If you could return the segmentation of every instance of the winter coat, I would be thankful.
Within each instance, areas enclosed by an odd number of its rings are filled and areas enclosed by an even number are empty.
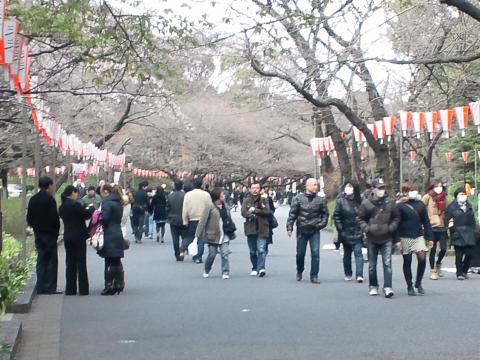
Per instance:
[[[360,227],[357,219],[358,211],[360,205],[351,198],[342,193],[337,197],[335,209],[333,215],[333,220],[339,235],[339,240],[349,245],[359,244],[363,242],[364,234]]]
[[[454,246],[476,246],[475,233],[475,226],[476,226],[474,214],[471,204],[467,201],[466,206],[466,211],[463,211],[456,200],[449,205],[445,214],[445,224],[448,224],[452,218],[454,223],[452,230],[451,241]]]
[[[426,205],[430,222],[433,230],[437,230],[441,231],[445,230],[445,225],[444,220],[445,212],[440,210],[437,206],[436,202],[430,194],[425,194],[422,199],[422,202]]]
[[[97,209],[99,208],[102,202],[102,201],[101,197],[97,194],[95,193],[94,197],[89,197],[88,194],[81,198],[81,202],[84,207],[88,207],[91,204],[93,204],[94,208]]]
[[[231,240],[235,239],[236,235],[235,236],[236,226],[231,217],[230,209],[226,205],[223,201],[221,209],[217,207],[219,210],[222,221],[223,229],[223,231],[229,238]]]
[[[120,199],[115,194],[111,194],[102,201],[102,213],[104,237],[104,247],[97,253],[102,257],[117,257],[121,258],[124,256],[123,241],[123,236],[121,227],[121,223],[123,214],[123,207]]]
[[[293,228],[295,221],[297,226],[297,233],[306,234],[311,234],[326,227],[329,215],[325,197],[321,197],[316,194],[310,194],[300,193],[292,199],[291,206],[287,223],[287,231],[293,231]]]
[[[244,226],[245,235],[258,235],[264,237],[269,237],[270,231],[269,218],[272,212],[268,204],[268,200],[259,196],[255,198],[251,195],[248,195],[243,201],[241,213],[245,219]],[[252,207],[256,208],[253,214],[247,211]]]
[[[205,243],[214,244],[221,244],[223,239],[223,232],[220,226],[221,221],[221,217],[219,209],[212,202],[211,204],[204,212],[201,217],[197,226],[195,236],[200,237],[204,239]]]
[[[394,202],[386,197],[379,200],[374,200],[372,195],[371,197],[363,201],[358,210],[358,219],[360,227],[366,234],[369,242],[375,244],[382,245],[390,241],[394,242],[399,240],[394,236],[400,221],[400,213]]]
[[[132,215],[137,217],[146,213],[149,208],[149,200],[147,192],[142,189],[141,189],[137,191],[136,191],[133,196],[134,197],[134,201],[132,205]]]
[[[398,241],[401,238],[417,238],[422,236],[427,240],[433,240],[433,236],[432,229],[427,211],[427,208],[422,201],[411,199],[404,197],[397,202],[397,207],[400,214],[400,222],[396,233]]]
[[[183,204],[185,193],[184,191],[179,191],[175,190],[168,195],[167,200],[167,214],[168,212],[167,221],[168,223],[175,226],[182,226],[183,223],[182,218]]]
[[[75,201],[67,198],[59,209],[59,214],[63,221],[64,225],[64,234],[63,238],[65,243],[69,243],[84,242],[89,236],[85,221],[90,219],[95,209],[93,206],[85,209],[79,201]]]
[[[27,212],[27,222],[29,226],[33,228],[35,235],[51,235],[55,237],[59,236],[60,223],[55,198],[45,191],[41,190],[30,199]]]
[[[155,194],[157,195],[154,195],[151,202],[151,206],[153,210],[153,220],[160,222],[166,222],[167,216],[167,203],[165,195]]]

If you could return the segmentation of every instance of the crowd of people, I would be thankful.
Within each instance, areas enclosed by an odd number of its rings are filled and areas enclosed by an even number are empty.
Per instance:
[[[68,185],[63,189],[59,210],[53,195],[53,180],[45,176],[39,179],[39,192],[31,198],[28,206],[27,221],[34,231],[37,254],[37,293],[42,294],[57,294],[57,244],[61,217],[64,227],[63,237],[66,260],[66,282],[65,295],[77,295],[86,295],[90,294],[86,262],[87,252],[87,241],[92,235],[91,224],[101,223],[103,231],[102,245],[97,252],[105,261],[103,295],[120,294],[125,287],[124,269],[121,260],[129,246],[127,228],[129,220],[136,244],[141,244],[144,236],[152,238],[155,230],[157,243],[165,242],[165,226],[169,223],[175,260],[182,263],[191,244],[195,243],[197,249],[191,260],[204,266],[203,277],[208,279],[217,254],[221,257],[222,279],[230,279],[230,241],[235,240],[237,229],[230,213],[240,203],[251,264],[250,275],[261,278],[266,276],[268,248],[273,241],[273,230],[279,225],[274,215],[277,199],[275,192],[262,189],[262,184],[254,181],[242,196],[220,185],[208,192],[201,178],[186,182],[175,180],[173,190],[167,195],[164,184],[152,192],[147,181],[139,183],[137,191],[123,189],[119,186],[100,182],[98,187],[90,186],[80,198],[78,186]],[[356,181],[346,181],[336,199],[333,221],[343,248],[343,262],[345,281],[364,282],[364,261],[362,250],[366,246],[368,253],[369,296],[378,295],[377,262],[379,253],[383,263],[383,293],[386,298],[394,297],[392,281],[392,253],[396,251],[403,256],[403,270],[408,296],[425,295],[422,283],[429,253],[430,278],[437,281],[442,275],[442,261],[446,253],[449,237],[455,250],[456,275],[458,280],[467,280],[473,250],[478,240],[474,213],[465,188],[455,190],[453,201],[447,206],[447,189],[441,181],[435,181],[422,198],[412,184],[404,184],[395,201],[387,195],[384,179],[376,178],[362,195]],[[315,178],[306,179],[304,188],[291,198],[286,230],[290,238],[296,229],[296,280],[302,282],[308,243],[311,252],[310,283],[319,284],[320,252],[320,231],[327,226],[329,218],[327,199]],[[417,259],[415,279],[412,273],[412,261],[414,254]],[[352,253],[355,260],[355,278],[352,269]],[[208,248],[208,255],[203,263],[205,244]]]

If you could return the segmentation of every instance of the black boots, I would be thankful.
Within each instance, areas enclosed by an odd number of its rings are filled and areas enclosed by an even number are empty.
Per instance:
[[[104,274],[105,278],[105,287],[101,293],[102,296],[118,294],[124,290],[125,284],[123,266],[111,266],[106,269]]]

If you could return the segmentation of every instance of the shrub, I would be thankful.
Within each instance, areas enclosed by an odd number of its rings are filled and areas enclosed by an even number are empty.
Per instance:
[[[31,252],[26,261],[18,259],[21,251],[21,244],[10,235],[4,233],[3,238],[3,248],[2,253],[0,256],[0,315],[4,313],[8,305],[12,304],[15,300],[19,292],[23,291],[29,278],[35,259],[35,253]]]

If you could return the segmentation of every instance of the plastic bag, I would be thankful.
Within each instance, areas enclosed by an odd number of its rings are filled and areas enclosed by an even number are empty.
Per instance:
[[[198,251],[198,244],[197,237],[195,237],[193,241],[188,246],[188,254],[192,256],[193,256],[197,255]]]

